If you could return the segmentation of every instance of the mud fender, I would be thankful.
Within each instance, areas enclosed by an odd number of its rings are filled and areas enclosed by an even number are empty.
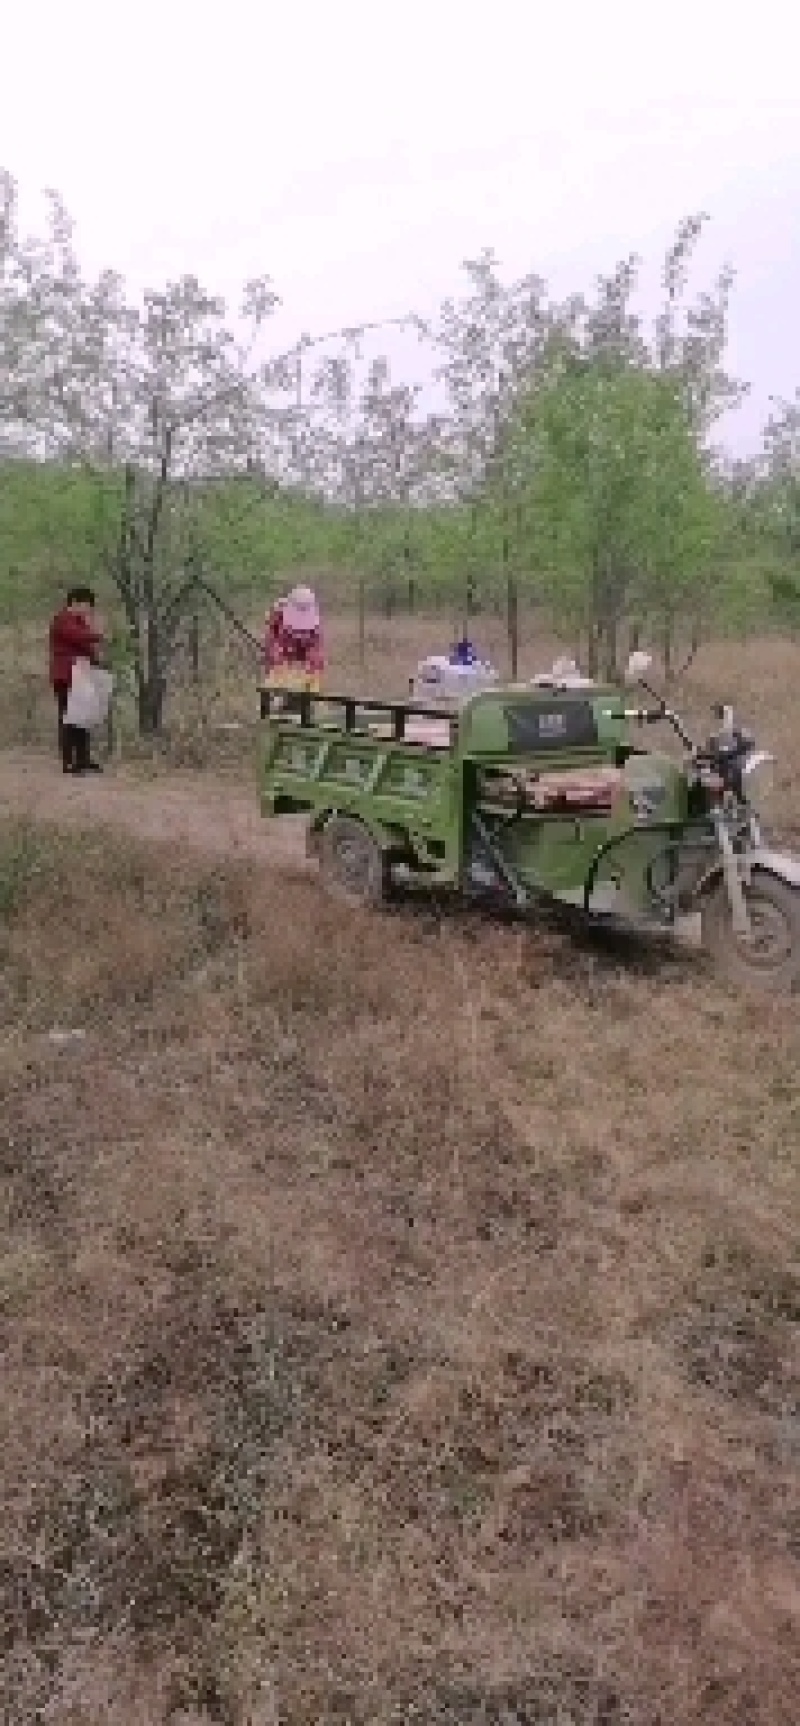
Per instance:
[[[791,888],[800,890],[800,857],[792,853],[773,850],[765,847],[756,847],[751,855],[750,862],[752,870],[759,869],[782,881]]]
[[[748,858],[749,874],[759,870],[781,881],[792,889],[800,891],[800,856],[760,846],[753,849]],[[723,877],[722,862],[716,862],[701,879],[692,892],[692,903],[697,904],[711,892]]]
[[[314,812],[309,819],[306,830],[306,856],[318,860],[324,827],[331,818],[341,815],[360,822],[384,853],[388,853],[392,847],[392,836],[380,822],[366,818],[357,810],[329,806]]]

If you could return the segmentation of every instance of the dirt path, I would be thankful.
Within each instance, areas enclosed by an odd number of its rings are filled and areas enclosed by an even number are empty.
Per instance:
[[[79,826],[102,824],[144,840],[183,845],[207,854],[249,857],[303,868],[305,859],[302,823],[289,818],[267,823],[260,815],[255,791],[189,770],[147,778],[122,766],[111,766],[102,774],[77,779],[64,776],[58,763],[28,751],[0,751],[0,817],[28,815],[60,825]]]

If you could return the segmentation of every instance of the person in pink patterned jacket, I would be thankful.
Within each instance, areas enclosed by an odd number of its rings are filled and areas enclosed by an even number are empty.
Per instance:
[[[318,603],[312,590],[298,586],[286,596],[276,601],[266,615],[263,653],[266,678],[270,682],[285,682],[317,692],[325,666],[321,619]]]

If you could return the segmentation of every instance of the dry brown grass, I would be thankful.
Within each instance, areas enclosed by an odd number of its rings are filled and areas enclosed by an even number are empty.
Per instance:
[[[219,1720],[231,1726],[428,1726],[795,1726],[800,1688],[800,1031],[795,1010],[726,992],[696,964],[536,936],[430,905],[369,919],[335,911],[278,856],[265,867],[4,819],[0,824],[0,1244],[3,1717],[10,1725],[151,1726]],[[729,692],[780,754],[780,828],[800,843],[796,642],[705,648],[681,692],[696,719]],[[367,683],[402,693],[409,666],[432,641],[430,625],[371,626]],[[334,680],[360,687],[353,628],[333,623]],[[218,711],[245,714],[250,689],[226,671]],[[531,644],[525,671],[546,663],[553,644]],[[100,787],[124,802],[122,781]]]
[[[248,866],[7,821],[0,828],[0,1155],[2,1162],[3,1719],[11,1726],[150,1726],[218,1720],[233,1726],[428,1726],[795,1726],[800,1685],[800,1099],[797,1013],[724,991],[697,966],[537,936],[429,906],[368,919],[331,910],[312,883]],[[783,753],[785,826],[800,834],[796,701],[800,649],[755,643],[739,658],[707,650],[688,691],[698,711],[731,685]],[[401,681],[423,638],[395,632],[391,654],[374,643],[374,682]],[[71,1043],[50,1040],[53,1027],[85,1033]]]

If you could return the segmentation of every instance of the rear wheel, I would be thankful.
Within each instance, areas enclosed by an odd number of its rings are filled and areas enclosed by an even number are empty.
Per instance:
[[[329,894],[338,901],[353,906],[377,906],[387,897],[389,882],[388,861],[380,845],[360,820],[346,816],[332,816],[326,823],[319,840],[318,853],[323,883]]]
[[[800,979],[800,892],[782,881],[756,870],[744,891],[752,933],[744,937],[734,930],[726,889],[722,881],[717,885],[702,906],[703,943],[720,969],[734,980],[770,989],[787,988]]]

